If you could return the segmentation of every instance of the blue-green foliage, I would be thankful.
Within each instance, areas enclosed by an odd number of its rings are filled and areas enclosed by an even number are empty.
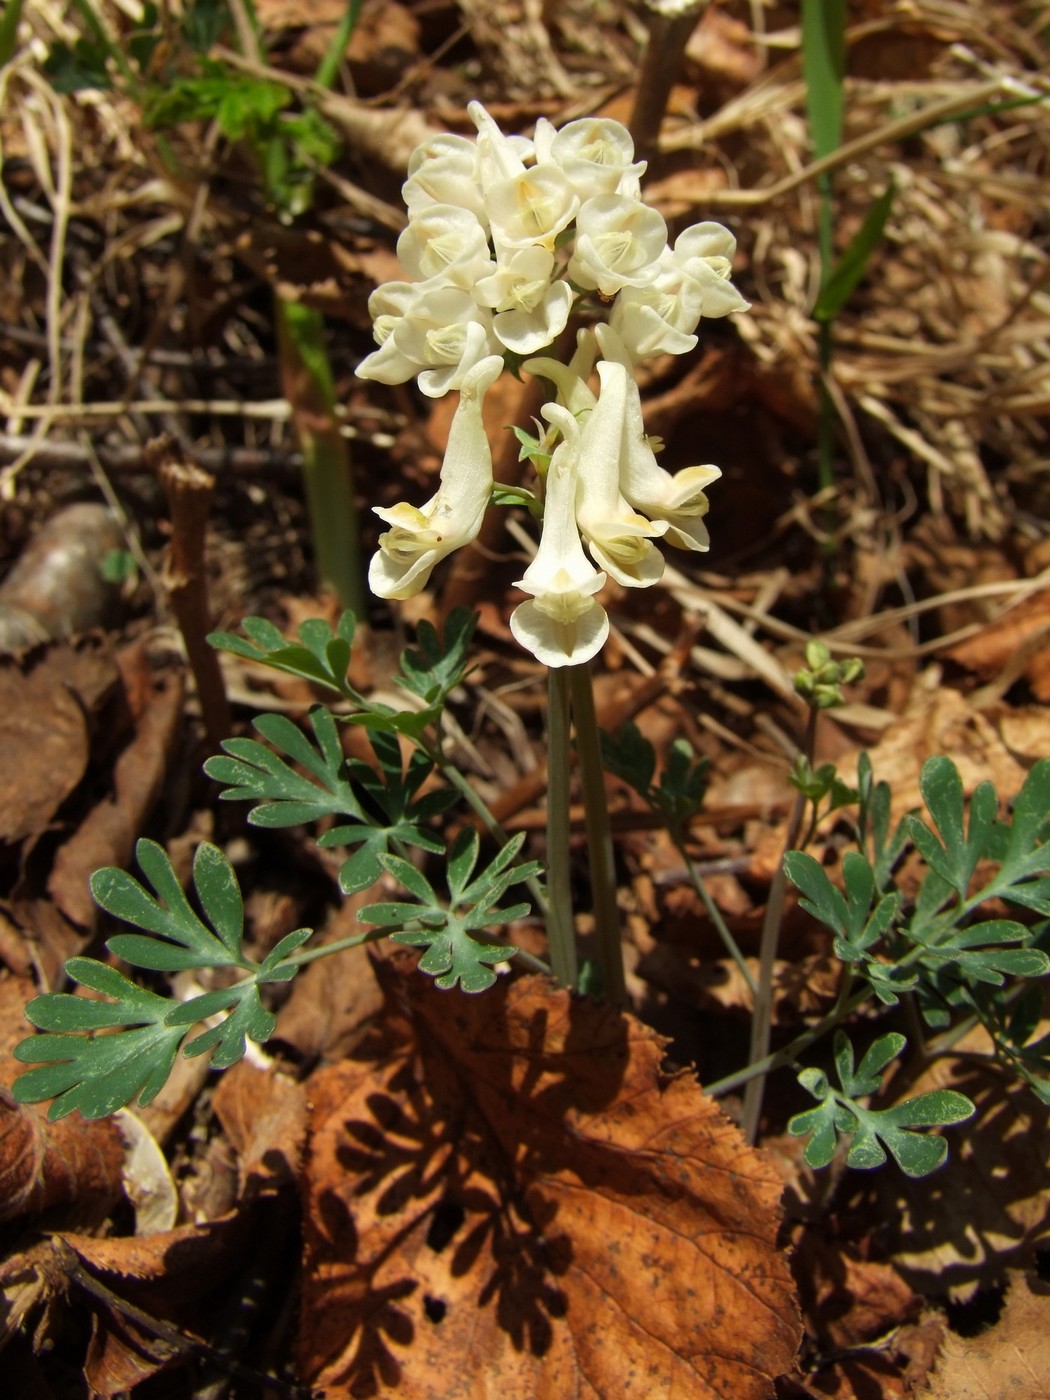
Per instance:
[[[413,895],[418,902],[391,901],[374,904],[362,909],[360,916],[365,923],[394,926],[393,941],[427,949],[418,966],[435,977],[437,986],[447,989],[459,985],[467,992],[482,992],[496,980],[491,965],[507,960],[517,950],[513,947],[480,942],[472,935],[492,925],[504,924],[525,916],[531,907],[525,902],[501,909],[497,904],[510,887],[534,877],[541,869],[537,862],[514,865],[524,842],[524,833],[514,837],[478,875],[474,875],[480,848],[478,833],[472,829],[462,831],[449,852],[446,877],[450,897],[446,905],[423,874],[398,856],[380,854],[378,863]]]
[[[509,840],[486,867],[475,874],[481,842],[473,829],[463,831],[444,860],[447,904],[407,855],[411,849],[442,858],[446,848],[436,826],[459,796],[439,781],[437,731],[448,696],[463,680],[475,618],[461,609],[448,617],[443,637],[427,624],[401,659],[399,682],[417,704],[406,713],[365,701],[346,680],[355,630],[353,614],[345,613],[334,630],[324,621],[303,622],[293,642],[260,617],[244,623],[248,640],[220,632],[212,643],[246,659],[334,691],[357,709],[338,716],[319,704],[309,712],[312,740],[285,715],[265,713],[254,724],[261,738],[230,738],[204,767],[224,787],[222,799],[251,801],[250,823],[270,828],[329,821],[319,845],[352,848],[338,874],[343,892],[358,893],[386,874],[399,882],[415,902],[397,899],[361,910],[365,930],[353,940],[363,943],[390,933],[399,942],[426,948],[420,966],[442,986],[480,992],[494,981],[492,967],[518,950],[486,939],[485,931],[525,915],[530,905],[498,906],[510,886],[536,877],[538,863],[515,864],[525,837]],[[150,974],[209,969],[230,982],[184,1002],[141,987],[112,967],[89,958],[70,959],[66,971],[77,984],[110,999],[102,1002],[66,993],[46,993],[30,1002],[26,1016],[42,1033],[22,1043],[15,1055],[34,1067],[17,1080],[14,1093],[21,1103],[53,1098],[52,1118],[78,1109],[87,1117],[99,1117],[136,1100],[147,1104],[161,1089],[178,1054],[209,1055],[214,1067],[225,1068],[244,1055],[247,1038],[262,1043],[272,1034],[276,1020],[259,993],[266,984],[291,980],[306,954],[297,954],[311,930],[290,933],[258,964],[244,955],[244,906],[233,869],[221,850],[205,842],[196,853],[193,876],[198,912],[187,897],[162,847],[143,839],[136,850],[145,885],[116,867],[98,871],[91,881],[94,898],[103,910],[139,931],[112,935],[106,945],[113,955]],[[345,756],[338,725],[352,721],[366,726],[375,762]],[[192,1026],[216,1018],[215,1023],[190,1036]]]
[[[623,725],[615,736],[605,731],[600,732],[603,765],[637,792],[663,821],[674,839],[681,840],[689,821],[701,808],[707,788],[709,763],[706,758],[696,759],[692,746],[684,739],[675,739],[668,749],[663,769],[656,782],[656,757],[654,748],[634,723],[628,722]]]
[[[923,767],[919,783],[929,818],[910,812],[890,831],[891,791],[886,783],[876,783],[865,755],[859,766],[858,847],[843,857],[841,890],[818,861],[800,850],[786,855],[786,873],[801,894],[800,906],[833,931],[835,955],[888,1007],[911,995],[927,1025],[941,1030],[970,1015],[986,1025],[998,1052],[1045,1102],[1050,1101],[1050,1035],[1033,1040],[1041,1017],[1042,989],[1028,982],[1050,972],[1050,920],[1030,922],[1030,914],[1050,916],[1050,758],[1033,766],[1008,816],[1001,816],[998,796],[991,782],[980,783],[966,808],[959,769],[948,757],[933,757]],[[800,1080],[822,1105],[792,1120],[793,1133],[814,1132],[806,1154],[812,1165],[829,1160],[838,1133],[854,1139],[846,1161],[851,1165],[876,1165],[884,1159],[880,1140],[908,1173],[920,1176],[944,1158],[939,1138],[924,1150],[903,1130],[960,1119],[921,1117],[927,1112],[960,1111],[960,1094],[943,1101],[928,1095],[876,1113],[845,1100],[877,1091],[871,1076],[902,1049],[891,1035],[876,1043],[880,1050],[897,1045],[880,1065],[870,1052],[854,1076],[851,1049],[835,1053],[843,1091],[832,1091],[820,1071],[804,1070]],[[917,891],[907,900],[895,884],[895,870],[910,849],[921,859]],[[1029,916],[1029,922],[1003,915],[1003,904]]]
[[[905,1036],[891,1032],[874,1041],[856,1068],[854,1049],[846,1033],[839,1029],[834,1035],[834,1058],[839,1087],[834,1089],[823,1071],[805,1068],[799,1075],[800,1085],[818,1101],[817,1107],[793,1116],[788,1129],[795,1136],[810,1135],[804,1153],[807,1163],[815,1169],[829,1164],[841,1139],[849,1143],[846,1165],[867,1170],[884,1164],[888,1152],[907,1176],[923,1177],[943,1163],[948,1152],[945,1140],[914,1130],[963,1122],[974,1114],[974,1104],[963,1095],[951,1090],[934,1090],[897,1103],[888,1109],[876,1110],[858,1102],[878,1092],[886,1069],[906,1045]]]
[[[80,985],[111,999],[103,1002],[65,993],[48,993],[34,998],[25,1009],[28,1020],[43,1032],[16,1047],[15,1058],[35,1066],[16,1081],[13,1092],[20,1103],[53,1098],[48,1115],[55,1120],[77,1109],[87,1118],[101,1117],[134,1101],[146,1104],[162,1089],[181,1046],[186,1055],[209,1054],[215,1068],[226,1068],[244,1056],[247,1038],[262,1043],[272,1034],[276,1019],[259,998],[262,984],[289,981],[299,968],[289,957],[311,936],[308,928],[286,935],[259,964],[245,957],[243,949],[243,904],[236,876],[224,854],[207,842],[198,847],[192,875],[203,919],[192,908],[162,847],[142,839],[135,851],[150,890],[124,871],[111,867],[96,872],[91,883],[95,900],[106,912],[150,934],[118,934],[106,941],[109,951],[132,966],[153,972],[211,968],[235,969],[242,975],[231,985],[181,1001],[141,988],[117,970],[91,958],[70,959],[67,974]],[[214,1016],[224,1018],[190,1039],[191,1027]]]
[[[348,682],[347,675],[356,629],[356,619],[349,609],[341,616],[335,630],[323,619],[309,619],[299,625],[296,642],[289,642],[275,625],[262,618],[251,616],[243,619],[242,626],[248,640],[226,632],[213,632],[207,640],[216,648],[333,691],[356,704],[363,705],[365,701]]]

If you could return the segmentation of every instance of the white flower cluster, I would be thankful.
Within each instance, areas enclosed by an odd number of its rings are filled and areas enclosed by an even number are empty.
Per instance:
[[[665,567],[654,539],[698,551],[708,548],[706,487],[721,474],[715,466],[691,467],[672,475],[658,465],[644,430],[634,365],[649,355],[690,351],[701,316],[718,317],[748,306],[728,279],[736,243],[729,231],[714,222],[692,226],[669,247],[664,219],[639,198],[644,162],[634,162],[632,137],[618,121],[597,118],[575,121],[558,130],[541,118],[532,139],[504,135],[480,102],[469,106],[479,136],[440,135],[414,152],[404,193],[410,221],[396,248],[402,265],[415,280],[379,286],[369,302],[378,347],[357,369],[361,377],[393,385],[415,377],[425,395],[460,391],[437,493],[420,509],[405,503],[376,511],[388,526],[370,568],[369,585],[382,598],[405,599],[423,590],[437,561],[477,536],[492,490],[491,452],[482,420],[483,396],[501,373],[506,353],[555,385],[556,398],[541,411],[547,427],[538,453],[545,509],[539,551],[518,586],[531,596],[511,616],[516,639],[549,666],[590,660],[608,636],[608,617],[595,596],[610,576],[628,588],[655,584]],[[578,334],[575,353],[567,365],[546,354],[568,325],[570,313],[585,298],[607,318]],[[598,392],[588,384],[597,369]]]

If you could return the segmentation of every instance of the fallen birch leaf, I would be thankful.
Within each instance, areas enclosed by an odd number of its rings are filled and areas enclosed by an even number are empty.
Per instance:
[[[725,1400],[767,1400],[776,1376],[792,1367],[799,1331],[790,1273],[776,1243],[780,1179],[688,1074],[662,1073],[663,1040],[639,1022],[530,978],[499,984],[482,997],[440,992],[402,972],[412,964],[399,957],[380,967],[388,1002],[387,1018],[352,1058],[320,1071],[311,1079],[312,1133],[305,1171],[305,1277],[300,1354],[304,1376],[330,1398],[395,1394],[408,1400],[527,1400],[561,1397],[720,1397]]]

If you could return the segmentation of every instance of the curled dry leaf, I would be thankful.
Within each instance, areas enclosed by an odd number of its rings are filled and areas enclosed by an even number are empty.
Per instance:
[[[101,503],[83,502],[66,507],[47,520],[0,585],[0,652],[17,652],[42,640],[71,636],[112,622],[120,594],[119,586],[105,578],[102,565],[107,555],[124,549],[126,538],[111,511]]]
[[[62,913],[82,928],[93,928],[98,910],[91,896],[89,882],[92,872],[106,865],[123,866],[129,861],[136,837],[141,833],[163,786],[183,725],[184,684],[180,676],[171,676],[157,685],[128,745],[115,761],[112,779],[113,794],[95,805],[73,835],[58,850],[48,882],[48,893]]]
[[[89,1123],[78,1115],[50,1124],[35,1108],[17,1104],[6,1089],[0,1087],[0,1220],[10,1220],[36,1214],[53,1206],[74,1206],[79,1220],[86,1224],[103,1218],[121,1196],[124,1146],[118,1127],[110,1120]]]
[[[216,1220],[184,1225],[148,1236],[97,1238],[77,1234],[56,1235],[51,1244],[74,1286],[71,1303],[93,1306],[94,1322],[83,1374],[93,1396],[116,1397],[179,1360],[193,1359],[197,1353],[194,1335],[205,1335],[235,1294],[231,1286],[260,1221],[258,1213],[243,1205]]]
[[[305,1378],[329,1396],[465,1397],[544,1400],[548,1397],[716,1397],[733,1400],[771,1398],[775,1376],[791,1368],[800,1331],[789,1270],[776,1242],[780,1180],[690,1076],[661,1072],[664,1041],[641,1023],[532,979],[499,984],[481,998],[437,991],[417,977],[406,980],[385,964],[388,1017],[354,1058],[320,1071],[311,1079],[312,1139],[304,1174],[306,1247],[301,1358]]]
[[[10,843],[39,838],[81,782],[92,756],[91,735],[101,727],[118,734],[123,720],[119,708],[119,673],[110,648],[104,641],[93,638],[76,643],[63,642],[46,645],[23,662],[0,657],[0,838]]]

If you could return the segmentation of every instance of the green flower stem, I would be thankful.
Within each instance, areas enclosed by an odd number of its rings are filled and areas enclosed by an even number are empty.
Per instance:
[[[318,574],[335,591],[343,607],[352,609],[360,621],[367,617],[367,601],[363,578],[359,524],[355,505],[349,451],[338,427],[333,376],[325,342],[324,316],[316,309],[276,296],[275,306],[282,384],[290,404],[303,458],[303,476]]]
[[[685,863],[688,874],[712,921],[727,952],[738,968],[753,996],[756,995],[756,984],[744,957],[716,904],[713,900],[697,867],[686,849],[680,833],[672,831],[671,836],[678,851]]]
[[[613,847],[591,674],[588,664],[567,667],[571,689],[576,740],[583,794],[597,942],[597,960],[605,999],[621,1007],[627,1000]]]
[[[848,995],[849,978],[843,981],[843,988],[833,1008],[817,1023],[777,1051],[770,1053],[744,1068],[702,1087],[707,1094],[717,1097],[765,1078],[771,1071],[797,1063],[797,1057],[869,999],[872,994],[869,987]]]
[[[570,771],[570,693],[566,668],[550,668],[548,675],[548,705],[547,884],[549,901],[547,928],[550,959],[555,976],[562,985],[574,990],[578,987],[578,966],[571,889],[569,801]]]
[[[435,765],[442,775],[460,794],[476,814],[487,832],[500,847],[505,846],[511,837],[494,816],[484,801],[461,772],[446,760],[440,745],[433,745],[420,738],[418,742],[420,748]],[[530,877],[525,883],[534,901],[537,914],[545,921],[548,917],[548,903],[547,894],[537,877]]]
[[[761,936],[759,978],[752,1019],[749,1059],[749,1069],[768,1056],[772,1024],[773,974],[787,885],[785,862],[782,857],[771,885]],[[753,1144],[756,1140],[764,1092],[765,1072],[749,1079],[745,1092],[741,1126],[748,1143]],[[784,846],[784,855],[795,848],[801,831],[808,799],[799,791],[792,808]],[[812,765],[818,710],[811,707],[801,749],[808,763]]]
[[[399,926],[376,926],[363,933],[341,939],[293,954],[282,961],[299,966],[375,941],[399,931]]]

